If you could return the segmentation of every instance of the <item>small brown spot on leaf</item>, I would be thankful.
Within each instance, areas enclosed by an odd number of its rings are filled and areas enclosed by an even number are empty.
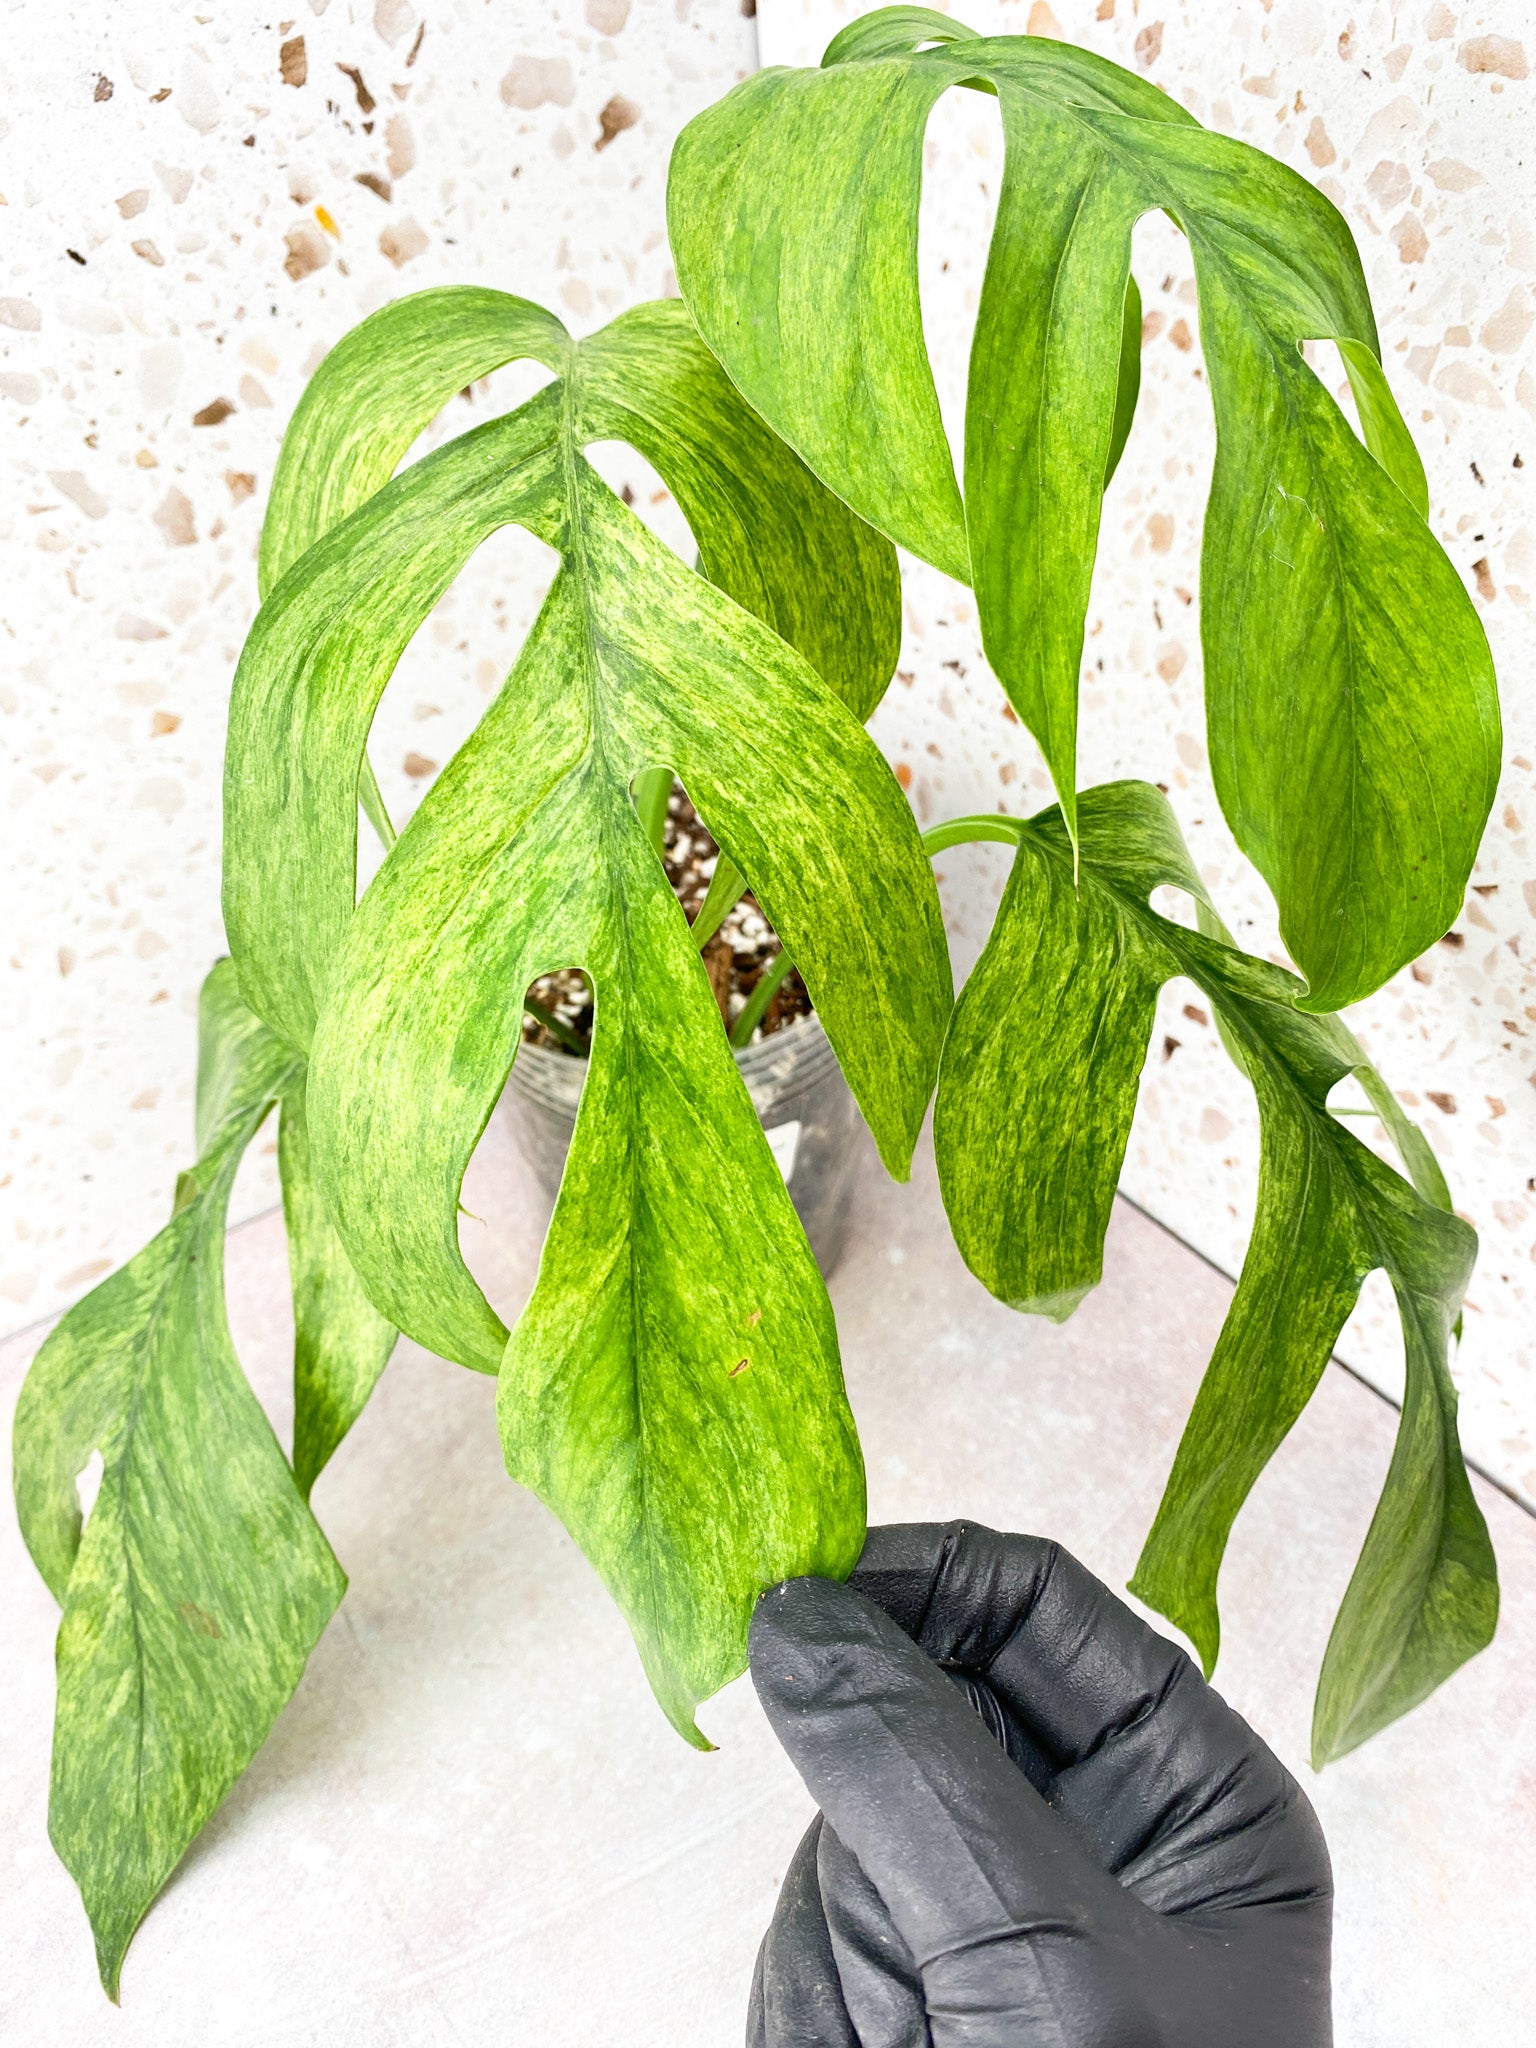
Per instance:
[[[620,134],[634,125],[640,117],[640,109],[636,104],[619,94],[614,94],[600,111],[598,116],[601,134],[594,147],[598,151],[605,149]]]
[[[235,405],[226,398],[218,397],[193,414],[193,425],[200,427],[217,426],[237,411]]]
[[[302,34],[281,43],[279,55],[280,78],[283,84],[295,88],[304,86],[307,80],[307,55],[305,39]]]
[[[411,779],[423,779],[436,773],[438,765],[435,761],[415,751],[406,753],[403,764],[404,771]]]
[[[762,1312],[759,1308],[753,1310],[746,1319],[746,1327],[750,1329],[755,1327],[761,1322]]]
[[[733,1380],[749,1369],[750,1359],[744,1356],[728,1373],[727,1377]]]
[[[214,1640],[220,1639],[223,1633],[216,1619],[203,1608],[193,1601],[185,1600],[178,1604],[178,1613],[185,1624],[195,1634]]]

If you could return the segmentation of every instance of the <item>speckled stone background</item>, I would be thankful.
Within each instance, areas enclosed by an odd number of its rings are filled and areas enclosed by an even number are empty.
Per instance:
[[[356,319],[399,292],[456,280],[490,283],[550,302],[579,333],[672,285],[662,228],[666,153],[679,126],[756,61],[740,0],[289,0],[285,16],[238,4],[52,4],[12,4],[0,98],[0,390],[7,484],[0,502],[0,713],[7,739],[3,1156],[0,1160],[0,1329],[22,1327],[70,1301],[150,1235],[188,1153],[196,988],[222,943],[218,909],[218,771],[229,676],[254,604],[255,537],[283,423],[320,354]],[[1362,244],[1393,378],[1430,468],[1435,524],[1475,594],[1501,664],[1507,715],[1506,773],[1473,893],[1449,941],[1360,1012],[1365,1043],[1430,1132],[1484,1245],[1458,1366],[1468,1449],[1508,1484],[1535,1500],[1536,992],[1527,960],[1536,944],[1536,732],[1528,654],[1536,547],[1524,459],[1536,460],[1531,132],[1536,34],[1520,4],[1346,8],[1330,0],[1245,0],[1220,8],[1139,0],[970,0],[973,26],[1064,35],[1145,71],[1216,127],[1253,138],[1315,178],[1344,208]],[[1147,309],[1144,399],[1105,521],[1086,672],[1085,779],[1132,772],[1169,783],[1200,864],[1247,942],[1273,947],[1272,906],[1223,829],[1206,776],[1193,596],[1211,439],[1190,270],[1175,232],[1151,219],[1138,230],[1136,263]],[[986,675],[966,594],[913,570],[902,676],[875,723],[924,816],[1045,801],[1044,771]],[[1249,1105],[1188,988],[1173,987],[1160,1020],[1125,1179],[1129,1192],[1230,1271],[1239,1262],[1251,1208],[1256,1139]],[[413,644],[383,704],[372,748],[391,807],[404,814],[478,714],[535,607],[548,571],[537,542],[513,532],[489,541]],[[923,237],[930,324],[946,405],[958,417],[967,334],[1001,159],[993,109],[957,93],[934,116]],[[826,0],[758,0],[764,61],[811,61],[854,7]],[[1001,878],[994,852],[941,863],[961,964],[979,946]],[[1343,1350],[1385,1387],[1399,1369],[1391,1306],[1373,1283]],[[436,431],[459,431],[532,386],[515,371],[476,388]],[[236,1192],[236,1216],[274,1200],[270,1142],[260,1140]],[[614,461],[665,530],[672,510],[633,458]]]
[[[1337,0],[1052,0],[941,0],[941,8],[984,33],[1038,32],[1090,48],[1150,77],[1213,128],[1253,141],[1313,179],[1346,214],[1362,250],[1391,380],[1429,469],[1433,525],[1472,592],[1493,646],[1505,699],[1505,772],[1464,913],[1441,946],[1351,1015],[1351,1022],[1443,1159],[1458,1205],[1483,1239],[1456,1366],[1467,1450],[1531,1503],[1536,1499],[1536,709],[1533,693],[1536,575],[1536,295],[1536,16],[1528,4],[1348,6]],[[1142,399],[1106,508],[1084,666],[1082,783],[1131,774],[1167,784],[1200,869],[1243,943],[1282,959],[1269,893],[1233,845],[1215,801],[1206,761],[1196,598],[1201,524],[1214,443],[1187,245],[1161,216],[1140,223],[1132,255],[1145,306]],[[1030,811],[1051,800],[1041,756],[1005,710],[982,655],[970,596],[926,568],[907,565],[908,640],[901,676],[874,722],[924,821],[981,810]],[[1252,1216],[1258,1129],[1247,1089],[1220,1049],[1197,990],[1175,982],[1165,991],[1122,1185],[1131,1195],[1229,1272],[1237,1272]],[[921,241],[926,324],[946,415],[959,427],[969,337],[1003,159],[995,102],[958,91],[941,103],[929,127]],[[872,9],[858,0],[759,0],[762,63],[813,63],[840,25]],[[940,864],[959,959],[973,958],[991,921],[1007,854],[995,847],[948,854]],[[1401,1345],[1389,1289],[1373,1275],[1340,1352],[1388,1392],[1401,1386]],[[1344,385],[1332,346],[1314,353],[1330,388]]]
[[[674,287],[664,233],[665,166],[676,131],[755,63],[753,25],[735,0],[428,0],[288,0],[281,13],[236,0],[25,1],[9,6],[0,88],[0,560],[0,719],[5,736],[3,1156],[0,1160],[0,1332],[60,1308],[139,1246],[161,1221],[190,1141],[197,986],[223,945],[219,905],[219,794],[224,720],[234,661],[254,611],[256,538],[283,426],[320,356],[358,319],[399,294],[449,282],[495,285],[552,305],[578,334]],[[511,531],[488,543],[416,638],[383,704],[371,749],[392,811],[403,817],[479,714],[537,608],[552,560],[532,537]],[[450,408],[437,439],[500,411],[540,380],[513,369]],[[254,1147],[231,1212],[238,1221],[277,1198],[271,1133]],[[623,468],[647,506],[656,482],[632,457]]]

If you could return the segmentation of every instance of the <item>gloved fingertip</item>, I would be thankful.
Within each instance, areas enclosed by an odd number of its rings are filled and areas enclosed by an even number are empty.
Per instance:
[[[837,1688],[839,1678],[851,1675],[861,1653],[888,1623],[867,1600],[844,1584],[814,1576],[783,1581],[760,1596],[749,1630],[749,1660],[754,1684],[765,1706],[801,1707]]]

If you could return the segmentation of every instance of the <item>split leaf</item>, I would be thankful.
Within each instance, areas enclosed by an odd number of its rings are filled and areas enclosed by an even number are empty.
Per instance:
[[[825,1291],[728,1050],[698,954],[630,794],[647,769],[673,770],[795,958],[888,1166],[905,1174],[934,1074],[949,998],[947,957],[934,889],[906,801],[860,725],[895,665],[900,616],[893,554],[744,407],[676,303],[639,309],[577,347],[555,386],[406,470],[302,556],[266,602],[243,655],[231,723],[226,841],[227,916],[244,987],[275,1028],[313,1052],[307,1104],[318,1177],[343,1244],[378,1310],[439,1353],[502,1376],[499,1410],[509,1466],[560,1512],[624,1606],[660,1700],[686,1733],[695,1703],[741,1669],[755,1593],[778,1576],[850,1568],[863,1538],[863,1482]],[[357,773],[374,707],[403,645],[474,545],[511,519],[545,539],[561,562],[543,609],[499,698],[435,783],[353,914]],[[533,1301],[511,1340],[459,1256],[456,1209],[464,1168],[506,1080],[529,982],[561,967],[582,967],[594,982],[595,1034],[573,1146]],[[684,568],[601,483],[580,451],[621,435],[653,461],[691,524],[709,580]]]
[[[311,1515],[233,1352],[224,1307],[223,1231],[230,1186],[244,1148],[295,1072],[294,1054],[240,1004],[232,965],[221,961],[206,981],[201,1002],[197,1164],[181,1178],[174,1217],[140,1254],[73,1308],[46,1340],[26,1380],[16,1414],[15,1477],[19,1521],[33,1559],[64,1610],[58,1638],[58,1699],[49,1812],[51,1840],[79,1886],[94,1932],[103,1985],[115,1999],[122,1959],[135,1928],[194,1838],[265,1739],[345,1588],[343,1574]],[[83,1528],[77,1481],[98,1454],[100,1486]]]
[[[1056,808],[1015,827],[1018,849],[991,938],[957,1004],[944,1055],[935,1110],[935,1143],[946,1210],[966,1261],[991,1290],[1014,1305],[1063,1316],[1100,1277],[1105,1231],[1129,1131],[1160,984],[1186,975],[1204,990],[1256,1093],[1262,1128],[1257,1219],[1234,1297],[1131,1588],[1190,1635],[1210,1671],[1220,1646],[1216,1582],[1230,1527],[1248,1492],[1311,1396],[1368,1271],[1384,1268],[1397,1295],[1405,1338],[1408,1394],[1387,1484],[1334,1630],[1320,1681],[1313,1741],[1319,1763],[1344,1752],[1408,1709],[1490,1639],[1498,1606],[1495,1562],[1458,1446],[1447,1341],[1476,1250],[1474,1233],[1451,1213],[1428,1147],[1393,1102],[1389,1116],[1422,1193],[1358,1140],[1326,1107],[1331,1089],[1354,1071],[1374,1097],[1387,1094],[1342,1023],[1299,1011],[1300,984],[1282,970],[1154,913],[1148,899],[1164,883],[1205,897],[1165,800],[1146,784],[1116,783],[1083,793],[1076,887],[1071,846]]]
[[[1161,208],[1189,238],[1218,439],[1201,562],[1201,615],[1209,741],[1217,792],[1235,836],[1276,894],[1284,939],[1307,977],[1306,1007],[1328,1011],[1366,994],[1441,935],[1457,914],[1499,770],[1500,732],[1492,663],[1471,599],[1425,523],[1425,474],[1388,389],[1359,258],[1343,218],[1306,180],[1248,145],[1210,133],[1152,84],[1090,54],[1040,37],[976,38],[939,14],[903,7],[866,16],[841,33],[818,70],[767,69],[746,80],[683,130],[671,164],[668,217],[680,286],[702,334],[751,404],[859,514],[923,558],[974,585],[987,658],[1048,759],[1070,832],[1074,832],[1079,668],[1104,486],[1122,426],[1130,232],[1141,213]],[[957,85],[997,92],[1006,147],[1003,184],[971,351],[962,508],[923,342],[915,254],[925,123],[939,95]],[[1299,351],[1305,339],[1337,341],[1360,408],[1364,446]]]

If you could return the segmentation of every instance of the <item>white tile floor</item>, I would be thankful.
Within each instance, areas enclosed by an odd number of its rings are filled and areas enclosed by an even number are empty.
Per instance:
[[[753,1954],[809,1805],[742,1681],[702,1712],[719,1753],[697,1756],[673,1736],[650,1701],[624,1628],[583,1560],[550,1516],[503,1477],[490,1384],[403,1345],[365,1417],[316,1490],[316,1507],[353,1582],[289,1712],[142,1929],[125,1968],[120,2014],[100,1999],[83,1914],[44,1832],[54,1612],[7,1515],[0,1520],[6,1683],[0,1694],[1,2041],[32,2048],[428,2048],[526,2041],[544,2048],[735,2048]],[[1222,1688],[1304,1778],[1328,1831],[1338,1882],[1336,2001],[1339,2048],[1513,2048],[1529,2039],[1531,1929],[1536,1925],[1536,1522],[1484,1487],[1505,1581],[1504,1619],[1496,1645],[1408,1720],[1315,1780],[1303,1764],[1312,1678],[1389,1454],[1393,1413],[1340,1370],[1334,1370],[1240,1522],[1225,1571]],[[1133,1210],[1116,1216],[1105,1285],[1064,1329],[1010,1315],[972,1284],[947,1242],[929,1166],[901,1190],[870,1167],[858,1231],[834,1287],[852,1396],[867,1450],[873,1519],[969,1516],[1055,1535],[1113,1584],[1127,1578],[1229,1291],[1225,1282]],[[231,1239],[228,1276],[237,1337],[259,1391],[284,1426],[285,1274],[280,1222],[271,1216]],[[493,1129],[465,1199],[489,1224],[482,1267],[504,1309],[530,1282],[540,1229],[519,1164]],[[11,1403],[36,1337],[0,1346],[0,1394]]]

